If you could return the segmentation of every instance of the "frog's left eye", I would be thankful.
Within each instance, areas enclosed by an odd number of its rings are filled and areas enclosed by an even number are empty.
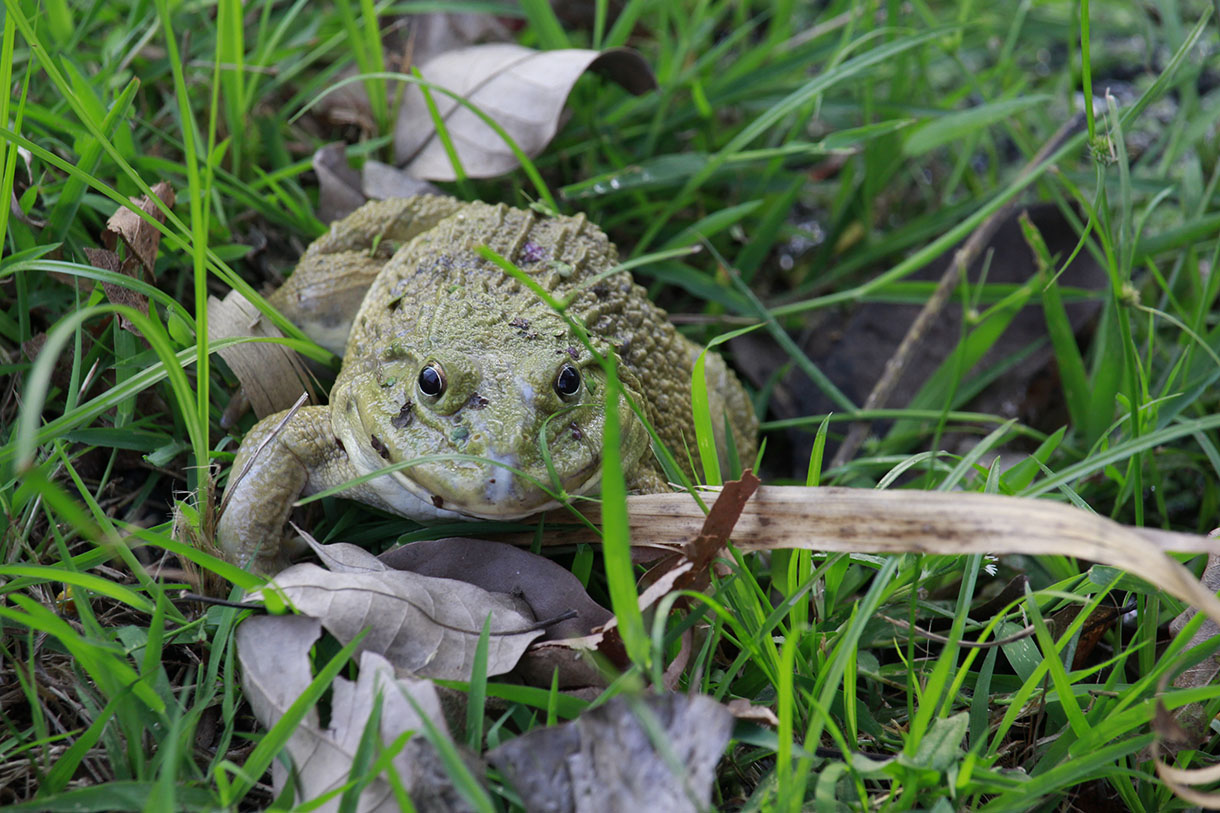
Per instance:
[[[446,379],[443,369],[437,362],[431,362],[421,370],[418,379],[418,385],[420,392],[429,397],[438,397],[444,392],[446,385]]]
[[[574,366],[570,364],[564,364],[559,371],[554,382],[554,388],[557,394],[565,398],[569,398],[575,395],[579,392],[581,384],[581,378],[579,370]]]

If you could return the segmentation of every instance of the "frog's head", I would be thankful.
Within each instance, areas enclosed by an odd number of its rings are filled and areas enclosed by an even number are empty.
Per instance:
[[[389,475],[408,495],[382,484],[376,490],[390,506],[412,516],[420,516],[419,502],[433,506],[441,517],[450,511],[470,517],[510,519],[523,517],[555,506],[559,489],[576,495],[591,491],[600,483],[605,419],[606,373],[558,315],[540,305],[525,316],[505,314],[492,298],[457,296],[451,300],[421,305],[418,321],[397,335],[378,337],[379,350],[348,361],[332,392],[332,425],[358,472],[365,473],[396,463],[434,456],[462,455],[477,459],[424,460]],[[631,472],[649,450],[649,435],[623,398],[618,407],[623,470]],[[618,374],[623,388],[640,404],[639,381],[620,365]]]

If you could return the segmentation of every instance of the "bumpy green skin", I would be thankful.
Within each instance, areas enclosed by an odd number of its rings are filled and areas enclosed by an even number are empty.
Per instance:
[[[691,369],[700,349],[680,335],[627,272],[597,277],[617,264],[617,249],[583,216],[553,218],[504,206],[423,197],[366,204],[312,246],[273,303],[319,342],[338,350],[347,331],[343,366],[326,407],[304,407],[285,422],[285,413],[265,418],[246,436],[234,465],[227,509],[218,526],[218,541],[228,557],[259,572],[272,572],[286,564],[291,548],[283,532],[293,502],[300,496],[336,486],[394,463],[441,454],[482,458],[428,460],[347,489],[344,495],[411,518],[520,518],[554,506],[554,477],[570,495],[594,491],[600,478],[605,395],[605,373],[563,320],[533,292],[475,253],[484,244],[511,261],[558,299],[572,298],[567,313],[585,326],[598,352],[616,356],[619,381],[679,461],[695,449],[690,387]],[[738,453],[746,460],[754,454],[757,422],[743,388],[717,355],[709,353],[706,372],[714,426],[721,428],[727,415]],[[654,491],[666,488],[644,427],[623,399],[618,410],[623,467],[633,491]],[[447,386],[438,398],[420,391],[419,371],[430,363],[443,368]],[[563,398],[556,390],[555,380],[565,363],[580,370],[581,383],[577,394]],[[544,437],[551,467],[540,448]]]

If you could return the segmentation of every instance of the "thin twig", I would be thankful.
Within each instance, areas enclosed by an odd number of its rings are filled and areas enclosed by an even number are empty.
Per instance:
[[[1034,625],[1029,625],[1017,633],[1001,639],[997,639],[987,642],[980,642],[961,640],[955,642],[959,647],[967,648],[988,649],[1006,645],[1030,637],[1035,633]],[[950,638],[940,635],[911,624],[907,622],[884,615],[880,615],[879,617],[901,628],[909,630],[917,636],[932,641],[945,644],[954,643]]]

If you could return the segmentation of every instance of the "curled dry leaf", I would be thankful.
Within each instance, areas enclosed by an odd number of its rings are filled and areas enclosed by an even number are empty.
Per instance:
[[[367,629],[359,651],[373,651],[386,657],[394,666],[428,678],[470,680],[476,646],[486,618],[491,617],[487,675],[498,675],[512,670],[529,644],[544,633],[523,603],[508,594],[493,593],[467,583],[396,570],[334,573],[312,564],[299,564],[283,570],[271,582],[299,613],[318,618],[329,633],[345,644]],[[250,595],[259,599],[261,590]]]
[[[736,719],[756,722],[773,727],[779,727],[779,720],[775,713],[768,707],[754,704],[744,698],[735,698],[726,705],[728,709]]]
[[[423,65],[420,72],[425,80],[459,94],[498,123],[530,158],[539,154],[556,134],[566,99],[578,78],[588,69],[604,74],[637,95],[657,86],[649,66],[637,52],[623,47],[602,52],[579,49],[540,52],[508,42],[474,46],[444,53]],[[447,129],[467,177],[492,177],[515,169],[519,163],[509,146],[480,118],[445,94],[433,92],[431,96]],[[440,181],[457,180],[456,173],[435,130],[421,87],[412,84],[406,90],[395,127],[395,155],[412,176]]]
[[[325,224],[341,219],[354,211],[367,200],[361,189],[360,173],[348,164],[346,156],[346,144],[336,142],[326,145],[316,150],[311,159],[311,164],[319,182],[319,197],[316,216]]]
[[[340,543],[321,544],[311,535],[293,524],[292,526],[329,571],[336,573],[357,573],[386,571],[390,568],[375,556],[359,546],[349,543]]]
[[[716,765],[728,742],[734,718],[726,708],[704,695],[663,694],[641,697],[619,696],[565,724],[532,731],[489,752],[487,758],[510,779],[528,810],[546,810],[554,813],[641,810],[669,813],[708,810]],[[649,734],[653,731],[664,740],[656,743]]]
[[[305,392],[312,403],[317,401],[309,375],[297,354],[280,344],[269,342],[238,343],[218,351],[241,383],[243,391],[259,419],[288,408]],[[233,290],[222,300],[210,296],[208,306],[208,324],[209,342],[235,337],[282,337],[282,333],[237,291]]]
[[[439,540],[416,542],[390,550],[379,557],[380,562],[394,569],[405,570],[427,576],[461,580],[493,592],[520,596],[529,606],[535,617],[541,622],[575,612],[573,617],[548,627],[541,640],[552,640],[585,635],[612,618],[612,613],[591,599],[578,578],[568,570],[546,558],[507,544],[470,538],[447,538]]]
[[[102,237],[108,249],[115,250],[117,238],[126,245],[131,254],[124,266],[124,273],[131,273],[132,258],[140,263],[151,277],[154,273],[156,257],[161,234],[159,230],[137,214],[133,207],[129,206],[118,208],[107,222],[107,230]],[[133,199],[132,203],[159,223],[164,223],[165,215],[147,195],[137,201]],[[167,182],[161,181],[152,187],[153,193],[168,207],[172,208],[176,199],[173,189]]]
[[[1166,762],[1162,757],[1163,750],[1173,753],[1181,749],[1196,747],[1199,740],[1198,733],[1185,730],[1164,704],[1164,696],[1173,673],[1168,671],[1159,679],[1156,693],[1153,726],[1156,737],[1149,749],[1154,762],[1157,775],[1176,795],[1190,803],[1208,810],[1220,810],[1220,793],[1211,793],[1198,790],[1193,786],[1215,783],[1220,780],[1220,763],[1196,769],[1179,768]]]
[[[362,192],[367,199],[384,200],[422,195],[439,195],[444,194],[439,188],[429,182],[413,176],[406,171],[372,159],[365,161],[361,171]]]
[[[1209,685],[1220,671],[1220,660],[1212,656],[1186,669],[1173,680],[1173,687],[1180,689],[1196,688]],[[1210,722],[1204,703],[1198,702],[1188,704],[1177,711],[1174,717],[1183,730],[1199,735],[1192,747],[1200,741]],[[1214,593],[1220,590],[1220,554],[1208,554],[1208,561],[1201,578],[1204,588]],[[1188,641],[1187,647],[1191,648],[1208,641],[1220,634],[1220,626],[1208,617]],[[1169,624],[1170,635],[1177,636],[1198,611],[1189,607]]]
[[[320,148],[314,153],[311,163],[319,182],[319,201],[316,215],[326,225],[347,216],[369,200],[381,200],[431,194],[436,195],[444,194],[435,186],[393,166],[371,159],[366,160],[361,170],[354,169],[347,163],[346,144],[333,143]]]
[[[678,554],[672,554],[659,562],[647,575],[668,573],[681,563],[689,563],[690,567],[684,576],[675,580],[673,589],[703,591],[710,585],[712,565],[716,558],[725,550],[733,530],[746,504],[760,484],[759,478],[750,470],[746,470],[740,479],[726,483],[709,510],[699,534]]]
[[[432,682],[398,677],[386,659],[370,651],[361,655],[358,680],[354,683],[339,676],[332,684],[330,727],[322,729],[316,709],[310,709],[287,743],[286,751],[292,762],[297,804],[308,802],[347,783],[377,696],[382,697],[377,741],[387,747],[407,732],[416,732],[391,760],[390,766],[419,811],[463,811],[471,809],[452,784],[434,747],[419,733],[424,728],[418,711],[422,711],[444,736],[449,736],[437,694]],[[301,616],[257,616],[246,619],[237,629],[236,640],[244,693],[258,721],[268,729],[275,725],[313,679],[309,654],[322,629],[318,620]],[[400,809],[389,781],[378,775],[360,791],[357,809],[387,813]],[[289,774],[277,762],[273,771],[276,795],[282,791]],[[338,811],[342,795],[315,810]]]
[[[549,686],[553,669],[558,671],[561,688],[606,686],[605,676],[585,657],[595,652],[613,666],[624,670],[630,663],[617,626],[617,618],[611,616],[607,621],[583,636],[541,642],[530,648],[527,659],[523,659],[520,671],[532,685]],[[678,581],[690,573],[692,566],[689,561],[680,561],[665,572],[639,594],[638,605],[641,610],[646,610],[674,589]],[[671,667],[680,670],[689,654],[689,642],[684,638],[683,649]],[[667,670],[667,679],[677,676]]]

